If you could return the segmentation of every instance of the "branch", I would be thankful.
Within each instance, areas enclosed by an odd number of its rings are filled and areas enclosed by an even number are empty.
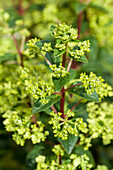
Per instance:
[[[70,59],[67,69],[68,73],[69,71],[70,70],[73,59]]]
[[[18,53],[20,57],[20,64],[23,68],[24,67],[23,62],[23,56],[21,51],[19,47],[19,45],[14,35],[12,35],[13,40],[16,47]]]
[[[44,141],[44,142],[49,145],[54,146],[55,144],[47,140]]]
[[[52,65],[48,59],[44,56],[43,56],[46,61],[49,65],[49,66]]]
[[[73,85],[65,89],[61,89],[63,90],[59,92],[55,92],[52,94],[59,94],[60,95],[61,94],[62,96],[62,93],[76,86],[84,85],[82,83],[78,83],[78,84]]]
[[[22,0],[18,0],[18,7],[17,7],[19,15],[23,16],[22,15],[24,14],[24,10],[22,6]]]
[[[62,97],[60,103],[60,112],[62,113],[61,117],[64,118],[64,109],[65,97],[64,86],[61,90],[62,94]],[[65,69],[66,57],[66,51],[63,55],[62,64],[62,65]]]
[[[67,89],[63,89],[65,90],[62,92],[64,92],[76,86],[84,85],[82,83],[78,83],[78,84],[73,85],[69,87]]]
[[[34,123],[38,126],[37,124],[37,120],[35,114],[33,114],[31,119],[33,122]]]
[[[62,96],[62,92],[55,92],[52,94],[59,94],[60,95],[61,94]]]
[[[57,111],[53,105],[51,107],[55,114],[58,114]]]
[[[77,39],[81,38],[80,37],[81,28],[82,22],[83,11],[79,13],[81,14],[78,15],[77,27],[78,31],[78,35]]]
[[[77,106],[78,106],[81,101],[82,100],[84,99],[80,99],[71,109],[72,112]]]
[[[59,165],[61,165],[61,155],[59,155]]]

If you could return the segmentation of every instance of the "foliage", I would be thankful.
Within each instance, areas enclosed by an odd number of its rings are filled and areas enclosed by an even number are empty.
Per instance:
[[[23,149],[24,154],[28,153],[26,160],[26,170],[55,169],[63,170],[86,169],[105,170],[113,168],[112,161],[112,152],[113,148],[112,144],[113,136],[113,105],[112,101],[113,97],[113,79],[112,62],[113,64],[112,47],[113,42],[112,33],[113,20],[112,13],[113,6],[111,0],[106,1],[88,0],[65,0],[59,1],[49,0],[37,1],[20,0],[16,1],[7,1],[4,8],[4,2],[0,2],[4,9],[0,9],[0,99],[0,132],[1,136],[6,136],[12,144],[10,133],[17,145],[24,146],[18,150]],[[23,162],[18,162],[11,156],[16,154],[10,153],[5,149],[0,151],[0,156],[10,162],[9,167],[0,163],[0,169],[19,169],[24,169]],[[0,148],[3,147],[2,140],[0,138]],[[8,156],[4,156],[6,152]],[[20,168],[18,164],[22,165]]]

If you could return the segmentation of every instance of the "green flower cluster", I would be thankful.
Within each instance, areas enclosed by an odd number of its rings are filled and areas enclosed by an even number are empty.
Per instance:
[[[94,170],[108,170],[108,168],[104,165],[98,165],[96,169]]]
[[[2,9],[0,9],[0,23],[4,23],[4,21],[8,21],[10,16],[9,15],[9,14]]]
[[[109,104],[105,102],[99,105],[96,104],[92,102],[91,102],[87,104],[87,110],[89,113],[89,118],[87,119],[88,123],[89,131],[90,134],[93,139],[102,136],[104,146],[105,145],[110,144],[113,139],[113,104]]]
[[[68,74],[70,73],[63,67],[61,63],[60,64],[57,68],[56,64],[55,64],[49,66],[53,72],[53,77],[60,78],[60,77],[64,77]]]
[[[8,22],[10,17],[9,13],[6,12],[2,9],[0,9],[0,32],[2,32],[4,34],[12,32],[12,28],[9,28]]]
[[[40,50],[38,46],[35,44],[40,41],[40,40],[35,37],[35,38],[28,41],[27,45],[29,48],[29,54],[33,56],[36,54],[39,54]]]
[[[50,35],[56,39],[58,39],[62,41],[63,42],[68,42],[68,41],[77,39],[78,33],[77,29],[72,28],[71,26],[67,26],[64,22],[63,24],[60,24],[51,26],[50,31]]]
[[[51,95],[54,91],[54,89],[51,85],[47,83],[43,80],[42,81],[41,77],[36,77],[36,74],[34,77],[31,73],[30,75],[30,70],[26,68],[22,68],[20,69],[21,73],[21,78],[24,79],[26,88],[26,91],[33,96],[34,99],[36,100],[40,99],[40,101],[43,105],[44,104],[48,103],[48,99],[47,101],[46,97]]]
[[[60,145],[55,145],[53,149],[52,150],[57,156],[61,155],[62,157],[64,154],[64,149],[63,151]]]
[[[72,164],[73,164],[72,168],[73,170],[77,168],[78,167],[79,167],[83,170],[85,169],[90,170],[93,166],[93,165],[89,163],[89,158],[86,154],[79,156],[75,154],[73,154],[69,157],[73,160]]]
[[[104,81],[101,76],[97,77],[96,74],[95,74],[91,72],[90,72],[89,76],[87,75],[85,74],[87,73],[81,73],[80,76],[80,80],[82,81],[83,85],[84,86],[86,91],[87,91],[87,94],[91,94],[95,91],[96,91],[99,97],[100,102],[101,100],[101,99],[107,96],[113,96],[113,94],[112,87],[106,83],[103,83]]]
[[[92,4],[93,2],[97,7],[101,7],[101,4],[103,4],[103,11],[105,12],[98,11],[94,9],[90,8],[87,11],[87,15],[89,22],[89,26],[92,33],[97,37],[99,44],[107,46],[112,48],[113,41],[113,37],[111,36],[113,33],[113,16],[112,18],[113,14],[113,11],[112,0],[106,0],[108,1],[102,0],[92,0]],[[98,23],[97,21],[98,19]]]
[[[21,80],[19,76],[18,70],[18,66],[14,65],[12,68],[12,65],[4,65],[0,64],[0,114],[4,113],[9,110],[13,110],[13,108],[17,108],[22,111],[23,109],[23,108],[27,107],[28,97],[26,93],[25,94],[24,84]]]
[[[44,169],[53,170],[76,170],[77,168],[81,168],[82,170],[86,169],[89,170],[94,166],[90,163],[89,162],[89,158],[86,154],[79,156],[75,154],[72,154],[70,157],[70,163],[67,164],[63,163],[61,165],[53,160],[50,162],[46,163],[45,160],[45,156],[39,155],[40,156],[36,157],[37,167],[35,170],[43,170],[41,169],[46,170]]]
[[[91,147],[92,146],[91,142],[92,138],[92,136],[88,136],[87,138],[84,134],[79,134],[80,142],[79,143],[80,145],[84,145],[85,143],[84,150],[88,150],[90,146]]]
[[[15,21],[15,24],[12,28],[10,25],[10,21],[9,23],[11,16],[10,17],[9,13],[6,12],[2,9],[0,9],[0,22],[1,26],[0,27],[0,31],[4,34],[8,34],[12,35],[18,32],[19,33],[18,36],[21,36],[26,37],[30,36],[30,32],[29,31],[24,24],[25,23],[21,20],[20,19]]]
[[[81,42],[68,42],[69,54],[76,59],[79,59],[80,57],[85,55],[85,52],[90,52],[90,47],[89,49],[90,45],[89,40]]]
[[[77,118],[75,121],[68,119],[75,116],[75,113],[69,110],[68,110],[64,119],[61,117],[62,113],[58,112],[58,114],[56,114],[53,112],[50,113],[50,114],[52,117],[50,121],[49,120],[49,124],[52,124],[53,126],[53,133],[55,133],[54,137],[55,135],[55,137],[62,138],[62,140],[64,140],[68,139],[68,134],[74,134],[76,137],[78,134],[78,130],[79,130],[84,133],[87,133],[88,129],[87,130],[87,125],[85,122],[84,123],[82,118]]]
[[[56,48],[58,48],[59,51],[65,50],[66,49],[66,45],[64,44],[60,44],[61,42],[60,41],[56,41],[55,49]]]
[[[47,43],[44,43],[43,48],[42,46],[42,51],[46,52],[50,52],[53,51],[51,44],[51,42]]]
[[[84,145],[86,145],[84,149],[87,150],[92,146],[91,141],[92,139],[96,139],[97,138],[102,137],[103,143],[105,145],[107,145],[111,143],[111,140],[113,140],[113,104],[109,104],[105,102],[100,104],[101,105],[96,104],[93,102],[89,102],[87,105],[87,110],[89,113],[89,118],[87,120],[88,124],[89,136],[87,137],[83,134],[81,134],[79,135],[80,139],[80,145],[86,144]]]
[[[75,29],[70,26],[67,26],[64,22],[63,24],[55,25],[51,26],[51,28],[50,35],[56,39],[56,42],[55,47],[58,51],[62,51],[65,52],[65,51],[70,54],[71,57],[75,59],[79,59],[80,57],[84,56],[85,52],[89,52],[91,50],[89,49],[90,45],[89,40],[81,42],[78,40],[77,39],[78,36],[77,29]]]
[[[55,56],[62,56],[62,54],[66,52],[72,58],[76,60],[85,55],[85,52],[89,52],[91,50],[89,49],[90,45],[89,40],[81,42],[82,41],[77,40],[77,35],[78,37],[77,30],[71,27],[72,26],[67,26],[64,22],[63,24],[59,24],[51,26],[50,36],[51,36],[55,38],[55,42],[51,41],[52,42],[46,42],[44,43],[35,38],[35,39],[30,40],[28,44],[29,48],[29,51],[30,55],[36,54],[40,55],[39,54],[43,55],[42,52],[52,53]]]
[[[4,122],[3,122],[7,131],[10,132],[14,132],[13,136],[12,134],[14,140],[15,140],[17,144],[23,146],[25,144],[25,140],[27,139],[31,139],[31,140],[33,144],[40,143],[40,142],[45,140],[46,136],[49,134],[48,131],[45,131],[43,134],[44,126],[40,121],[37,121],[37,126],[36,124],[32,124],[31,121],[32,114],[31,113],[31,109],[28,108],[22,112],[18,110],[19,111],[8,111],[3,114],[3,118],[5,118]]]

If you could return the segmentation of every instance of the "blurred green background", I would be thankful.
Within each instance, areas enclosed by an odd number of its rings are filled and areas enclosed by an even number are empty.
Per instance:
[[[91,51],[87,56],[89,61],[88,64],[78,64],[78,73],[83,72],[89,73],[91,71],[95,72],[99,76],[101,75],[106,81],[108,83],[113,87],[113,4],[112,0],[88,0],[84,1],[76,0],[5,0],[0,0],[0,8],[2,8],[10,14],[10,27],[13,28],[15,27],[15,20],[22,19],[24,22],[25,27],[29,30],[30,34],[27,38],[26,42],[30,39],[36,37],[42,39],[49,37],[48,32],[51,24],[64,22],[69,25],[71,24],[74,28],[79,28],[80,34],[80,39],[83,40],[89,39],[91,44]],[[33,146],[30,142],[26,142],[24,147],[17,146],[15,142],[12,139],[12,134],[5,131],[3,123],[3,119],[0,115],[0,170],[22,170],[26,169],[29,170],[33,169],[34,163],[33,155],[28,153],[32,150]],[[10,77],[16,75],[13,75],[15,68],[10,71],[10,76],[8,70],[11,67],[6,65],[3,57],[4,53],[12,52],[16,50],[12,40],[8,35],[0,31],[0,77],[1,84],[7,80],[3,76]],[[113,141],[110,145],[104,146],[101,144],[101,140],[95,140],[93,144],[94,146],[92,149],[93,154],[97,163],[103,164],[107,165],[110,169],[113,168]],[[25,62],[29,64],[35,62],[40,62],[40,58],[38,57],[32,59],[27,56],[25,50]],[[3,114],[3,106],[6,100],[3,96],[1,88],[0,109],[0,113]],[[105,98],[105,101],[111,102],[113,98]],[[81,13],[83,18],[80,20]],[[26,51],[26,44],[25,44],[24,48]],[[18,34],[17,34],[17,38],[19,41]],[[1,24],[0,28],[3,26]]]

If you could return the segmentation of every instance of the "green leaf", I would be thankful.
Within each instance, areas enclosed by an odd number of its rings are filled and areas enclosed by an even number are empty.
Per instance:
[[[70,154],[75,146],[76,143],[78,139],[78,136],[73,135],[69,135],[67,140],[62,140],[60,137],[58,140],[61,144],[62,146],[68,154]]]
[[[88,36],[84,39],[82,40],[89,40],[90,44],[91,44],[90,47],[90,52],[88,54],[89,57],[90,55],[89,60],[91,59],[92,60],[96,60],[98,56],[98,49],[99,51],[98,47],[98,43],[97,39],[93,36]]]
[[[48,61],[52,64],[57,64],[55,65],[59,66],[61,62],[59,57],[54,57],[54,54],[52,53],[46,53],[46,55],[45,56]],[[51,72],[52,72],[52,71],[49,66],[49,65],[45,59],[44,58],[44,63],[47,69]]]
[[[81,67],[81,72],[85,72],[83,71],[88,72],[92,72],[90,71],[98,73],[100,76],[100,72],[101,74],[104,69],[105,71],[105,69],[100,62],[101,61],[94,60],[96,61],[92,60],[94,61],[88,61],[88,63],[86,64],[84,63]]]
[[[73,58],[70,54],[70,57],[74,60],[79,62],[88,63],[88,61],[85,55],[84,56],[80,56],[80,58],[78,59]]]
[[[85,4],[78,2],[74,2],[73,4],[72,2],[72,7],[75,11],[77,15],[78,14],[83,11],[87,8],[87,4]]]
[[[82,85],[76,86],[68,90],[70,93],[75,94],[83,98],[87,99],[88,101],[95,101],[95,102],[99,102],[99,99],[97,94],[95,90],[91,95],[86,93],[87,93],[84,87]],[[73,84],[77,84],[78,82],[75,83]],[[79,82],[80,83],[80,82]]]
[[[82,56],[78,59],[76,61],[87,63],[88,63],[88,61],[85,55],[83,56]]]
[[[78,72],[74,69],[70,68],[69,72],[70,74],[70,81],[74,79],[77,73]]]
[[[14,60],[16,60],[16,54],[8,53],[6,53],[2,56],[0,56],[0,62],[4,62]]]
[[[108,64],[113,65],[113,58],[110,54],[107,48],[102,47],[101,49],[100,47],[99,54],[100,59]]]
[[[66,49],[65,49],[61,51],[57,50],[59,49],[54,49],[54,57],[58,57],[63,55],[66,51]]]
[[[38,100],[34,103],[32,111],[33,114],[34,112],[34,114],[42,111],[47,109],[51,106],[58,102],[61,98],[61,96],[59,95],[52,95],[45,98],[50,101],[46,104],[43,104],[39,101],[41,100]]]
[[[100,11],[99,12],[107,14],[108,12],[106,9],[101,6],[96,5],[92,3],[91,2],[88,6],[96,11]]]
[[[53,77],[52,79],[55,86],[55,90],[58,92],[61,90],[64,85],[70,81],[70,74],[68,74],[64,77],[60,77],[60,78]]]
[[[88,116],[88,112],[86,110],[86,103],[79,103],[79,105],[77,105],[75,109],[73,111],[75,114],[74,118],[76,118],[80,117],[81,118],[82,117],[85,122],[87,122]],[[73,102],[75,103],[70,103],[68,106],[69,110],[70,109],[78,102]]]
[[[95,167],[95,163],[92,153],[88,150],[84,150],[84,147],[82,146],[76,146],[73,151],[73,153],[79,155],[80,156],[86,154],[89,158],[89,163],[93,164],[93,167]]]
[[[39,40],[41,41],[36,41],[35,45],[41,50],[44,45],[44,43],[51,43],[52,47],[54,47],[54,42],[51,40]]]
[[[31,151],[29,152],[26,158],[26,170],[34,170],[36,167],[36,163],[35,158],[39,155],[43,154],[44,150],[44,146],[41,144],[37,144],[39,145],[35,145]]]

